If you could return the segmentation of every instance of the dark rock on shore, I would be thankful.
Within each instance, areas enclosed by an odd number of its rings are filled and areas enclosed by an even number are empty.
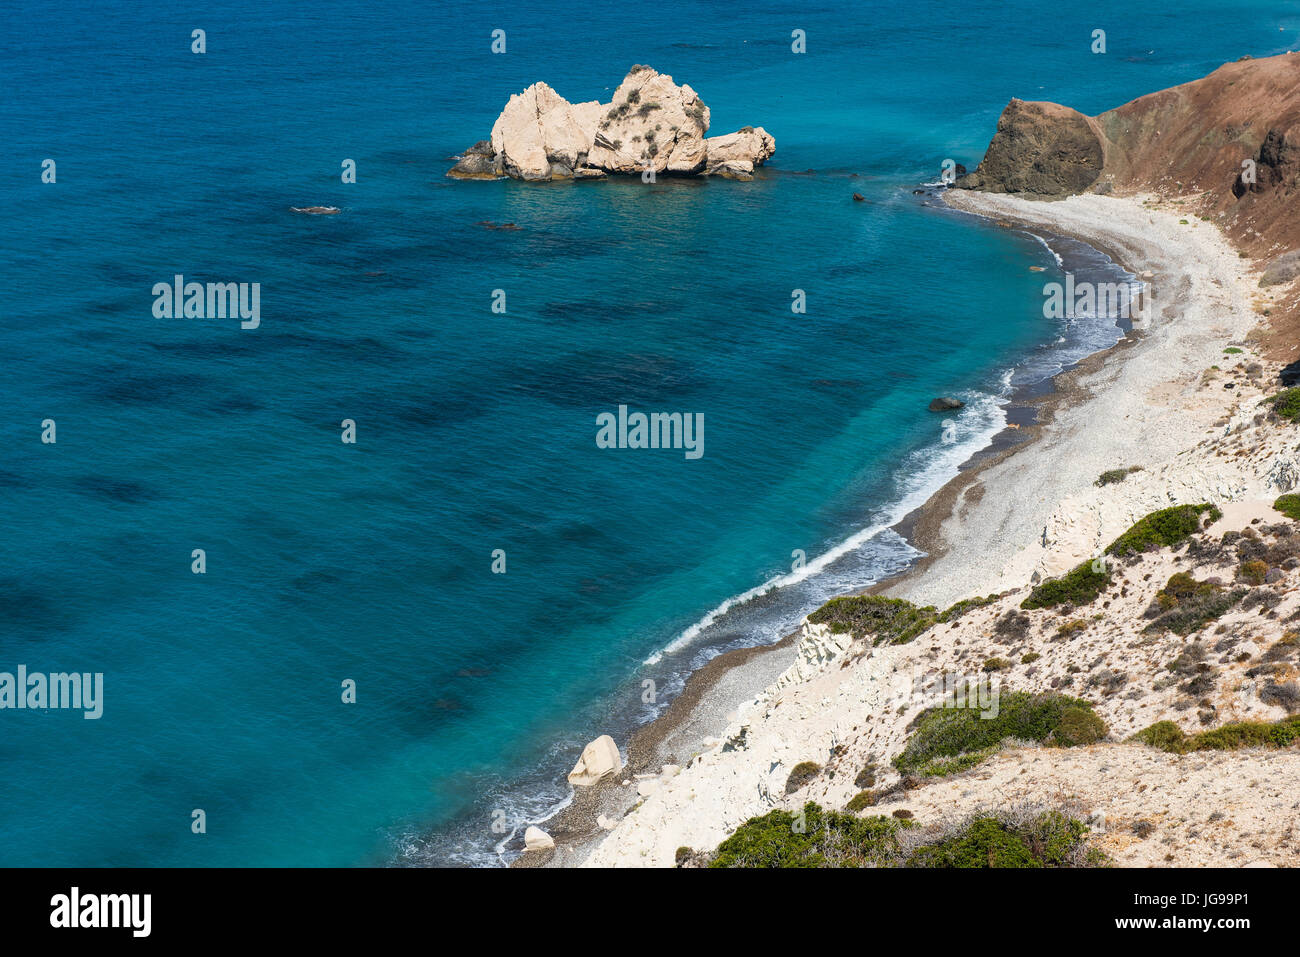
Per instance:
[[[1060,104],[1012,99],[999,118],[996,132],[982,161],[973,173],[958,177],[954,185],[959,188],[1032,195],[1044,198],[1060,198],[1082,192],[1094,183],[1101,174],[1105,158],[1102,142],[1095,120]]]
[[[481,140],[470,147],[446,175],[458,179],[496,179],[506,176],[504,166],[494,150],[489,140]]]
[[[929,411],[934,412],[948,411],[962,408],[965,403],[959,400],[949,397],[937,397],[931,401],[928,407]]]

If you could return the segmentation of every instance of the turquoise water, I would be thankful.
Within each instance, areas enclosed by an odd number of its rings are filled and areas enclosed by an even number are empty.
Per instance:
[[[1113,327],[1064,327],[1041,317],[1040,286],[1058,267],[1042,243],[928,207],[911,191],[950,157],[973,168],[1009,96],[1060,100],[1092,113],[1207,72],[1225,60],[1296,46],[1297,4],[1190,4],[1146,13],[1115,2],[1049,15],[1028,4],[832,5],[819,13],[773,4],[680,3],[634,15],[568,17],[526,4],[323,3],[297,9],[245,1],[207,8],[6,2],[0,47],[9,93],[0,120],[5,155],[4,444],[0,491],[0,670],[104,672],[104,715],[0,710],[0,865],[321,865],[492,862],[515,826],[565,800],[563,777],[587,739],[653,717],[692,669],[722,649],[773,640],[823,598],[902,568],[915,554],[885,527],[918,502],[999,427],[1006,392],[1115,337]],[[541,78],[573,101],[608,97],[629,66],[640,61],[691,84],[711,108],[715,133],[761,123],[777,138],[777,157],[755,182],[457,183],[442,178],[450,155],[486,135],[508,95]],[[705,454],[597,449],[595,416],[618,406],[704,415]],[[245,331],[232,319],[155,319],[151,287],[179,273],[193,280],[261,283],[261,327]],[[967,399],[948,445],[926,403],[938,393]],[[338,204],[338,217],[299,217],[290,205]],[[776,581],[780,587],[710,617],[730,600]],[[1092,29],[1107,29],[1108,53],[1089,53]],[[793,28],[807,31],[808,54],[789,52]],[[207,30],[207,54],[189,52],[192,29]],[[489,54],[494,28],[507,30],[507,54]],[[207,550],[207,574],[191,574],[192,549]],[[57,421],[57,445],[39,442],[45,418]],[[39,182],[44,158],[57,160],[57,183]],[[358,182],[339,182],[344,158],[357,161]],[[340,442],[342,419],[357,422],[357,444]],[[190,833],[193,809],[206,811],[207,834]],[[807,292],[807,314],[791,313],[792,290]],[[491,312],[492,290],[506,290],[507,314]],[[357,682],[356,704],[340,701],[343,679]],[[493,549],[506,551],[507,573],[491,573]],[[797,549],[811,564],[787,581]]]

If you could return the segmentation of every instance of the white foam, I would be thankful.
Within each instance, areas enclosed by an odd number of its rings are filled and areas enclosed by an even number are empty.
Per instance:
[[[665,654],[676,654],[686,649],[707,628],[734,607],[776,589],[804,581],[887,530],[926,501],[956,474],[959,466],[976,452],[988,446],[994,436],[1006,426],[1005,407],[1010,386],[1011,369],[1002,376],[1002,395],[980,393],[968,394],[967,404],[960,417],[954,419],[960,439],[952,443],[928,447],[911,454],[898,475],[912,475],[911,480],[901,480],[902,494],[886,508],[885,517],[878,522],[855,533],[799,569],[772,578],[753,588],[725,600],[686,629],[664,648],[645,659],[644,665],[656,665]],[[863,588],[873,582],[861,582]]]

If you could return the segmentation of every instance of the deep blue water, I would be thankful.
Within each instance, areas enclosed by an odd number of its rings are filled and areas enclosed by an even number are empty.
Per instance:
[[[1059,100],[1091,113],[1205,73],[1227,60],[1296,46],[1298,4],[1193,2],[1146,11],[1110,1],[1080,12],[1024,3],[795,5],[691,3],[574,15],[526,3],[436,4],[41,4],[0,2],[5,231],[0,524],[0,670],[104,672],[104,717],[58,711],[0,711],[0,865],[312,865],[495,860],[494,809],[513,826],[564,799],[563,775],[589,738],[651,717],[638,692],[648,677],[665,703],[687,672],[723,648],[772,640],[823,598],[900,569],[915,554],[885,527],[934,488],[998,427],[1007,383],[1033,381],[1115,333],[1044,320],[1039,287],[1058,267],[1038,241],[927,207],[911,191],[950,157],[974,168],[1008,97]],[[449,156],[485,135],[509,95],[542,78],[571,100],[606,99],[632,63],[647,63],[692,85],[712,110],[714,134],[761,123],[777,138],[777,157],[755,182],[456,183],[443,178]],[[597,449],[595,416],[618,408],[703,413],[706,454]],[[152,285],[186,279],[261,283],[261,328],[244,331],[235,320],[154,318]],[[724,602],[789,572],[797,548],[820,570],[707,620]],[[951,445],[925,404],[937,393],[966,398]],[[337,217],[300,217],[290,205],[338,204]],[[494,28],[507,30],[507,54],[488,52]],[[1107,30],[1108,53],[1089,53],[1094,28]],[[207,550],[207,574],[191,574],[192,549]],[[808,314],[791,314],[792,289],[806,290]],[[189,52],[193,29],[207,31],[207,54]],[[357,161],[358,183],[339,181],[344,158]],[[45,418],[57,421],[57,445],[39,441]],[[357,422],[357,444],[340,442],[342,419]],[[807,31],[808,53],[790,52],[794,28]],[[491,312],[492,289],[507,291],[507,314]],[[194,808],[207,812],[207,834],[190,833]],[[342,680],[356,680],[358,703],[341,703]],[[57,183],[40,182],[43,159],[57,161]],[[496,548],[507,553],[507,574],[490,572]]]

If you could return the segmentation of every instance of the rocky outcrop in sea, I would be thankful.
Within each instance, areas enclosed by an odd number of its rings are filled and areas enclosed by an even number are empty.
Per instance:
[[[745,127],[733,133],[707,138],[711,112],[693,89],[647,66],[633,66],[606,105],[593,100],[572,105],[542,81],[512,96],[492,128],[490,137],[469,147],[447,175],[459,179],[495,179],[507,177],[530,181],[597,179],[612,175],[710,175],[745,180],[775,153],[775,139],[761,127]]]

